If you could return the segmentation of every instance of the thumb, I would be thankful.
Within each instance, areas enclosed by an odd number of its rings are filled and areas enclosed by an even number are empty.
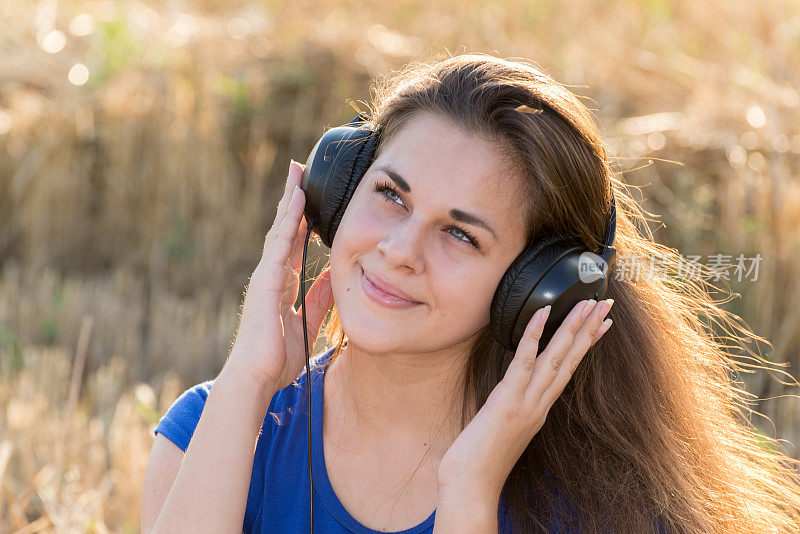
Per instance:
[[[306,314],[307,324],[309,332],[313,334],[315,339],[318,334],[321,324],[334,301],[330,276],[330,268],[326,268],[319,275],[310,288],[306,297],[306,303],[307,307]],[[300,312],[302,314],[302,305]]]

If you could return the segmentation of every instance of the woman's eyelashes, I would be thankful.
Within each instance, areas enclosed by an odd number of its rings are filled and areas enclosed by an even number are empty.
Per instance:
[[[375,183],[373,190],[380,195],[387,202],[400,205],[396,200],[395,197],[399,200],[401,200],[401,195],[393,185],[387,181],[380,181]],[[480,249],[480,245],[476,237],[466,230],[455,225],[451,225],[446,228],[448,230],[454,230],[462,234],[466,237],[466,239],[460,238],[453,234],[449,234],[454,236],[456,240],[467,245]]]

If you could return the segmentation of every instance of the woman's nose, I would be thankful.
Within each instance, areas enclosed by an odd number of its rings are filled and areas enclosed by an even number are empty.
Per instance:
[[[423,236],[420,228],[415,227],[411,224],[404,224],[397,227],[380,241],[378,245],[378,250],[386,257],[387,263],[396,268],[403,267],[407,267],[418,273],[422,271],[424,265],[424,261],[422,255],[422,242]]]

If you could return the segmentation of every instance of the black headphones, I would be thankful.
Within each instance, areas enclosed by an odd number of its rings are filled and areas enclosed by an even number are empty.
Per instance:
[[[508,350],[515,351],[527,325],[536,311],[549,304],[552,308],[539,343],[538,352],[542,351],[565,318],[578,302],[589,299],[602,300],[606,294],[608,277],[616,258],[614,243],[616,223],[614,193],[603,247],[600,254],[592,253],[576,237],[558,234],[539,239],[526,246],[505,272],[493,297],[490,314],[490,327],[496,339]],[[306,198],[304,212],[308,225],[305,246],[312,230],[318,234],[323,244],[329,248],[352,195],[372,162],[380,139],[380,131],[371,129],[366,115],[360,113],[347,124],[327,130],[312,148],[300,183]],[[306,255],[304,246],[302,282],[304,336],[306,334],[304,288]],[[309,409],[309,472],[311,476],[310,415]],[[307,373],[309,407],[310,408],[310,378]],[[313,475],[310,500],[313,504]],[[306,336],[306,357],[308,370],[308,349]],[[313,534],[313,505],[311,511]]]

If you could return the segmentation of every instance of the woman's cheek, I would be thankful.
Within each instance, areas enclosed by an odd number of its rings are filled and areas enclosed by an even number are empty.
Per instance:
[[[389,222],[394,219],[397,215],[392,206],[383,201],[373,199],[366,202],[363,209],[359,210],[359,212],[364,217],[362,218],[376,222]]]
[[[456,261],[451,261],[448,268],[449,276],[440,277],[447,285],[443,288],[446,292],[446,299],[452,306],[448,305],[452,312],[460,316],[464,324],[471,324],[474,330],[479,329],[489,323],[489,317],[492,299],[497,286],[487,285],[494,273],[485,272],[480,270],[461,268],[464,264]]]
[[[380,218],[378,217],[374,207],[370,203],[356,202],[352,201],[348,206],[337,230],[336,236],[334,241],[341,240],[335,245],[343,247],[340,252],[348,256],[355,252],[363,248],[365,244],[371,242],[371,238],[374,233]]]
[[[392,228],[396,221],[392,216],[380,207],[368,204],[365,209],[357,211],[353,221],[353,227],[358,229],[358,241],[364,244],[369,244],[374,247]]]

